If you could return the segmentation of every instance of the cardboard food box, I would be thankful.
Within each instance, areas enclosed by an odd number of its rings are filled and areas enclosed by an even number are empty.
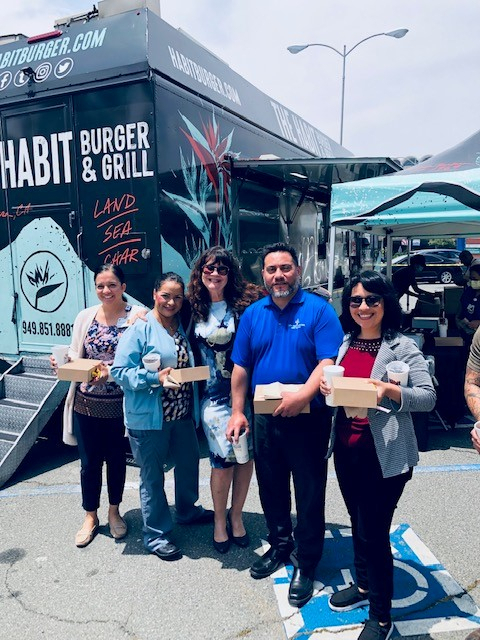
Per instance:
[[[435,337],[435,347],[461,347],[465,344],[461,337]]]
[[[259,414],[272,414],[281,403],[282,399],[281,392],[298,392],[303,386],[303,384],[285,384],[278,382],[264,385],[256,385],[254,397],[254,413]],[[303,408],[302,413],[310,413],[310,403]]]
[[[64,380],[74,382],[90,382],[94,376],[93,374],[97,367],[101,364],[101,360],[85,359],[81,358],[60,366],[57,370],[57,376],[59,380]]]
[[[375,385],[369,382],[364,378],[350,377],[333,377],[331,386],[332,392],[332,406],[375,408],[377,405],[377,391]]]
[[[191,367],[179,369],[175,369],[171,371],[167,379],[169,381],[175,386],[175,383],[179,385],[183,383],[206,380],[210,378],[210,370],[208,366],[197,366],[195,367]]]

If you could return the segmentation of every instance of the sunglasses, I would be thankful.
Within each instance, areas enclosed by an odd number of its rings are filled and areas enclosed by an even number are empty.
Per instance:
[[[369,295],[365,297],[358,296],[354,296],[350,297],[349,303],[350,307],[355,308],[359,308],[364,300],[369,308],[378,306],[382,300],[382,296],[376,295]]]
[[[203,273],[208,274],[213,274],[216,270],[219,276],[226,276],[229,272],[229,268],[225,265],[205,264],[203,267]]]

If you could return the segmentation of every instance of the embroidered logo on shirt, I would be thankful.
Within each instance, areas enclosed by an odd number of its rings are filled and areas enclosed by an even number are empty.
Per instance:
[[[306,326],[305,324],[300,322],[298,318],[297,318],[293,324],[289,325],[290,328],[294,330],[297,330]]]

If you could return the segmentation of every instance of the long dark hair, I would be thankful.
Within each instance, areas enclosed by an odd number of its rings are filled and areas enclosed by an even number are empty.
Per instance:
[[[125,275],[122,269],[118,266],[114,264],[110,263],[100,264],[95,270],[94,273],[94,283],[98,275],[105,272],[111,272],[119,281],[122,285],[126,283]],[[124,293],[122,296],[122,300],[126,302],[127,298]]]
[[[230,252],[221,246],[215,246],[203,252],[194,265],[188,287],[188,296],[195,321],[204,321],[208,319],[211,303],[209,292],[202,282],[202,271],[205,264],[209,262],[216,265],[223,265],[229,268],[227,283],[223,293],[225,302],[234,312],[239,317],[246,307],[260,297],[260,289],[254,285],[246,281],[241,272],[238,262]]]
[[[343,290],[342,301],[342,312],[340,317],[340,321],[345,332],[350,333],[352,337],[356,337],[360,332],[361,328],[353,319],[350,312],[350,298],[354,287],[361,284],[365,290],[370,293],[379,295],[383,298],[384,314],[382,321],[381,331],[382,337],[390,339],[394,337],[400,331],[402,320],[402,310],[395,290],[391,282],[384,276],[378,272],[372,271],[364,271],[355,275],[348,281]]]

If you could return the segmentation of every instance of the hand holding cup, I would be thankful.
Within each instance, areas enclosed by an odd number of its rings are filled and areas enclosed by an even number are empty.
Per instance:
[[[330,390],[333,377],[343,377],[345,369],[341,366],[337,365],[328,365],[323,368],[323,377],[326,381],[322,384],[320,389],[323,395],[325,395],[325,401],[327,406],[333,406],[332,403],[333,402]]]

